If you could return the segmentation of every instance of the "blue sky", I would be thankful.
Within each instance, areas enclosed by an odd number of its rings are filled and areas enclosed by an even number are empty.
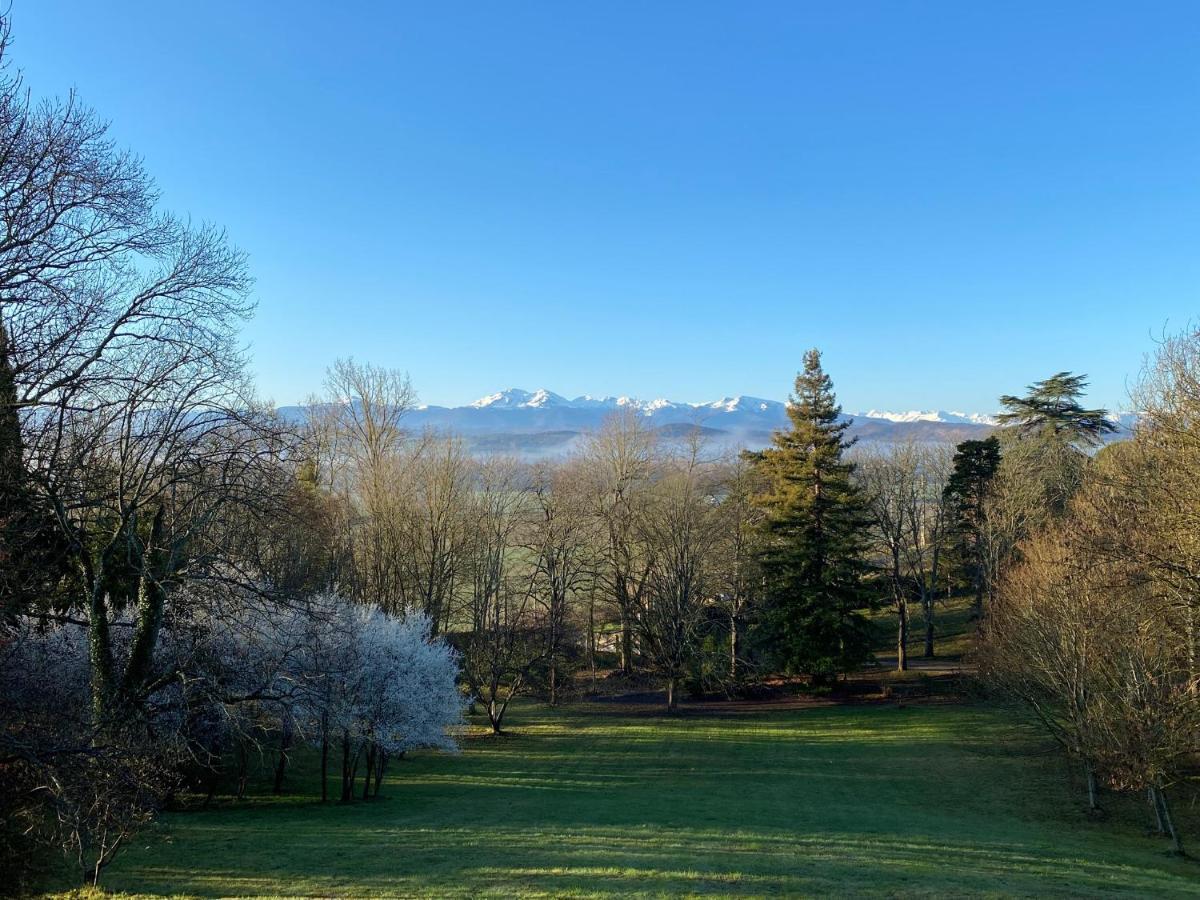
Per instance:
[[[1200,309],[1200,4],[1186,3],[524,3],[86,2],[13,0],[14,58],[36,94],[78,93],[111,122],[114,139],[142,154],[170,209],[221,224],[250,255],[259,312],[246,331],[263,394],[290,404],[319,387],[326,364],[343,355],[409,370],[423,401],[455,405],[506,386],[703,401],[734,392],[782,399],[808,346],[821,346],[845,407],[991,409],[996,397],[1061,368],[1091,373],[1094,401],[1119,408],[1156,334],[1185,327]]]

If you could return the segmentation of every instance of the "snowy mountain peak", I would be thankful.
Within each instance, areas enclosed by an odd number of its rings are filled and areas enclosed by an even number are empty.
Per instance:
[[[658,410],[676,407],[680,405],[662,398],[650,401],[644,401],[627,395],[596,397],[589,395],[582,395],[566,402],[568,406],[579,409],[608,409],[629,408],[649,415]]]
[[[871,410],[864,412],[856,413],[854,417],[880,419],[896,423],[929,422],[952,424],[995,425],[997,420],[994,416],[975,413],[954,412],[941,410],[925,411],[916,410],[904,412],[898,412]]]
[[[570,400],[545,388],[530,392],[519,388],[509,388],[481,398],[470,404],[470,408],[481,410],[531,410],[554,409],[602,411],[607,410],[630,409],[648,417],[668,415],[673,418],[712,414],[749,417],[747,421],[781,420],[787,405],[778,401],[742,395],[727,396],[715,401],[696,403],[681,403],[662,398],[643,400],[626,395],[606,396],[581,395]],[[899,423],[925,422],[952,425],[996,425],[996,417],[982,414],[933,410],[929,411],[915,410],[900,412],[872,410],[855,414],[856,418]]]
[[[426,429],[460,435],[479,453],[514,453],[532,458],[569,452],[578,442],[579,436],[600,428],[614,412],[625,410],[638,416],[650,430],[662,433],[667,440],[699,426],[716,447],[731,449],[765,447],[774,431],[790,427],[787,402],[745,395],[730,395],[704,402],[677,402],[663,398],[644,400],[626,395],[581,395],[568,399],[545,388],[534,391],[513,387],[482,397],[466,406],[422,406],[411,411],[406,424],[416,433]],[[899,440],[953,443],[986,434],[996,422],[992,416],[940,410],[895,412],[877,409],[851,416],[854,437],[867,443],[887,443]],[[1114,413],[1111,418],[1125,426],[1120,433],[1127,436],[1131,413]],[[280,412],[300,419],[305,411],[298,406]]]
[[[570,405],[570,402],[561,396],[543,388],[532,392],[517,388],[510,388],[473,401],[470,406],[477,409],[485,409],[542,408],[558,405]]]
[[[647,403],[642,403],[639,408],[644,412],[648,414],[652,414],[660,410],[674,408],[679,405],[664,398],[658,398]]]
[[[565,398],[553,392],[540,388],[531,395],[524,405],[530,407],[540,408],[550,406],[565,405],[569,405],[569,401]]]
[[[517,406],[529,398],[529,393],[523,390],[515,388],[511,388],[480,398],[469,405],[475,408],[501,408]]]
[[[726,412],[768,412],[784,406],[778,401],[773,401],[739,395],[731,397],[727,397],[707,403],[692,404],[695,408]]]
[[[610,396],[600,397],[594,397],[591,395],[581,395],[569,401],[569,405],[576,408],[585,409],[591,409],[610,408],[616,405],[616,398]]]

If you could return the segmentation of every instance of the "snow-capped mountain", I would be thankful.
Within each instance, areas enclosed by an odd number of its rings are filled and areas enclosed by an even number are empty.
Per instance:
[[[570,400],[561,395],[543,388],[531,392],[517,388],[510,388],[483,397],[469,404],[470,408],[499,410],[559,408],[589,410],[633,409],[647,416],[664,415],[721,413],[725,414],[782,416],[786,408],[783,402],[739,395],[708,402],[679,402],[661,398],[646,400],[625,396],[602,396],[583,395]],[[853,418],[881,420],[896,423],[924,422],[994,426],[997,419],[991,415],[940,410],[899,412],[872,410],[853,414]]]
[[[681,402],[660,398],[647,401],[627,396],[603,396],[583,395],[571,399],[544,388],[532,391],[511,387],[485,396],[461,407],[422,406],[409,411],[404,420],[413,432],[428,429],[461,435],[475,451],[514,453],[525,456],[552,455],[568,451],[583,433],[597,429],[617,410],[631,410],[646,418],[648,426],[667,437],[677,437],[698,427],[718,448],[763,447],[769,442],[773,431],[788,427],[785,402],[741,395],[705,402]],[[885,443],[906,440],[949,443],[985,436],[996,424],[995,416],[975,413],[918,410],[903,412],[871,410],[846,416],[853,420],[849,433],[861,441]],[[1113,413],[1109,418],[1127,435],[1136,417],[1130,413]],[[302,417],[302,409],[293,406],[280,411],[286,416]]]
[[[855,414],[856,417],[879,419],[895,422],[917,422],[921,421],[936,422],[947,424],[971,424],[993,426],[997,424],[996,416],[976,413],[950,412],[944,410],[895,412],[872,410]]]
[[[999,421],[997,416],[977,413],[949,412],[943,410],[896,412],[871,410],[867,412],[855,413],[855,418],[879,419],[897,423],[924,422],[933,422],[947,424],[969,424],[989,426],[997,426]],[[1127,411],[1114,411],[1106,414],[1105,418],[1116,426],[1120,432],[1130,432],[1138,420],[1138,413]]]
[[[490,409],[543,408],[551,406],[560,406],[569,404],[566,398],[545,389],[538,389],[532,393],[518,388],[510,388],[479,399],[469,405],[476,409]]]
[[[1120,432],[1131,432],[1136,424],[1139,417],[1138,413],[1129,411],[1115,411],[1107,414],[1105,418],[1116,426]]]
[[[545,388],[532,391],[514,387],[491,393],[463,407],[425,407],[408,413],[408,427],[458,433],[480,452],[513,452],[525,455],[562,453],[575,444],[582,433],[598,429],[611,414],[623,410],[645,417],[648,426],[668,437],[678,437],[699,427],[714,445],[732,448],[766,446],[775,430],[788,427],[787,404],[781,401],[736,394],[705,402],[681,402],[660,397],[648,400],[627,396],[585,394],[571,399]],[[895,413],[874,411],[854,416],[850,432],[864,441],[924,440],[929,441],[958,441],[983,434],[991,427],[991,417],[960,413]]]
[[[480,398],[469,404],[469,408],[480,410],[546,409],[550,408],[611,411],[622,409],[632,409],[649,417],[685,415],[690,416],[712,412],[761,414],[782,413],[784,404],[759,398],[737,396],[704,403],[688,403],[659,398],[647,400],[626,396],[602,396],[583,395],[570,400],[561,395],[543,388],[531,392],[518,388],[510,388]],[[429,410],[437,407],[422,407]]]

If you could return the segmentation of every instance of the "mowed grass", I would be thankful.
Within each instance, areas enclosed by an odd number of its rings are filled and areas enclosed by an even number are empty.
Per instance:
[[[1087,819],[1062,758],[1031,728],[1004,711],[972,706],[834,706],[718,717],[691,713],[675,719],[583,704],[565,712],[529,705],[515,710],[510,738],[472,737],[460,755],[415,754],[393,766],[379,801],[323,806],[311,800],[318,787],[312,775],[292,779],[293,796],[274,798],[265,793],[215,809],[168,814],[116,861],[104,878],[107,889],[143,894],[384,896],[567,896],[708,894],[1067,895],[1197,896],[1200,864],[1167,855],[1165,841],[1145,836],[1145,810],[1133,800],[1111,799],[1112,814],[1105,822]],[[1197,817],[1181,808],[1181,825],[1192,827]]]
[[[944,660],[960,660],[973,649],[975,633],[974,602],[972,597],[960,594],[946,599],[938,599],[934,609],[935,657]],[[896,653],[898,618],[894,607],[888,604],[868,615],[874,629],[874,646],[877,655],[888,658],[894,664]],[[909,632],[906,644],[910,663],[921,659],[924,651],[925,619],[921,605],[915,601],[910,604]]]

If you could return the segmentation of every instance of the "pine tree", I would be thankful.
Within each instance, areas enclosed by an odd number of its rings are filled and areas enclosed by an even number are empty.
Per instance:
[[[1001,449],[999,439],[994,435],[982,440],[967,440],[957,445],[953,463],[953,471],[946,485],[945,494],[952,504],[955,528],[961,543],[959,550],[960,561],[969,574],[975,595],[975,615],[982,615],[985,574],[985,549],[983,533],[986,501],[990,487],[1000,465]]]
[[[1028,386],[1029,393],[1023,397],[1004,395],[1000,399],[1007,410],[998,416],[999,423],[1006,425],[1016,425],[1022,434],[1052,433],[1072,442],[1094,445],[1101,443],[1104,437],[1117,429],[1106,417],[1107,411],[1101,408],[1091,409],[1082,407],[1079,401],[1087,386],[1086,375],[1077,375],[1064,371]]]
[[[18,411],[18,399],[13,369],[9,359],[7,332],[0,320],[0,617],[7,617],[23,611],[28,599],[25,553],[28,503],[23,460],[23,443]]]
[[[0,505],[8,506],[3,502],[9,498],[9,492],[16,491],[23,481],[23,442],[18,411],[18,396],[14,372],[10,358],[7,333],[4,323],[0,320],[0,492]]]
[[[822,677],[850,670],[869,655],[869,635],[862,611],[872,605],[863,583],[869,567],[864,558],[869,520],[865,502],[851,479],[854,468],[843,456],[853,442],[845,437],[849,421],[841,421],[831,379],[823,370],[818,349],[806,352],[803,371],[797,376],[788,412],[792,428],[774,434],[773,446],[750,456],[768,488],[757,499],[765,514],[760,553],[767,599],[763,618],[764,642],[783,670]]]
[[[66,548],[51,523],[49,510],[38,501],[31,486],[24,459],[24,443],[19,413],[20,403],[7,330],[0,319],[0,622],[26,612],[35,604],[50,605],[54,603],[53,588],[66,574]]]

